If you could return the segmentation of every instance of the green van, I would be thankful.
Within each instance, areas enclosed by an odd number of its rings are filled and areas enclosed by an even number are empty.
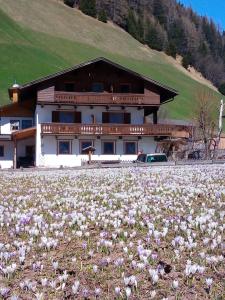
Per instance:
[[[153,154],[139,154],[136,161],[134,162],[141,163],[151,163],[166,162],[168,161],[167,156],[163,153],[157,153]]]

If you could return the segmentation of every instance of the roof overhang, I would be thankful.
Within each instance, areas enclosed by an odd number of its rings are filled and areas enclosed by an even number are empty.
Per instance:
[[[33,117],[33,113],[31,105],[31,102],[26,105],[27,104],[18,102],[16,103],[11,103],[0,107],[0,117]]]
[[[174,89],[167,86],[149,77],[143,75],[127,68],[121,65],[103,57],[101,57],[76,65],[73,67],[66,69],[45,77],[32,81],[26,84],[22,85],[18,87],[18,91],[20,96],[27,90],[32,89],[30,88],[38,89],[38,88],[41,84],[46,83],[52,79],[56,79],[63,75],[67,74],[74,71],[85,67],[96,63],[103,62],[116,68],[122,70],[131,74],[136,77],[154,85],[158,88],[160,89],[161,93],[162,102],[164,102],[174,98],[174,97],[178,95],[178,92]],[[9,88],[9,95],[11,99],[13,92],[13,88]]]
[[[26,139],[33,137],[36,135],[36,127],[30,127],[32,128],[28,128],[23,130],[19,130],[12,133],[12,139],[15,141]]]

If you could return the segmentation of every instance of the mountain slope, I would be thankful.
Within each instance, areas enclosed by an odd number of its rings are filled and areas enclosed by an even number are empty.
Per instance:
[[[192,110],[196,89],[202,88],[202,84],[192,79],[187,72],[179,67],[164,54],[145,47],[119,28],[110,24],[104,24],[93,19],[83,15],[76,10],[69,9],[58,1],[50,0],[46,1],[42,0],[19,0],[15,1],[11,0],[4,1],[0,0],[0,47],[0,102],[5,104],[8,100],[7,93],[7,89],[16,79],[18,83],[23,83],[98,56],[104,56],[136,71],[160,81],[178,90],[180,94],[175,101],[165,105],[170,117],[187,119],[191,118]],[[79,34],[72,34],[71,31],[79,30]]]

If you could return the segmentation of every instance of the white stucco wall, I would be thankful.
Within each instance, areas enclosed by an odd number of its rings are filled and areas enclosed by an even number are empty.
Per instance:
[[[0,157],[0,167],[3,169],[8,168],[12,168],[13,166],[13,142],[9,141],[0,141],[0,145],[4,147],[4,156],[2,157]]]
[[[103,106],[96,106],[91,109],[90,106],[77,106],[76,110],[81,112],[82,116],[82,123],[87,124],[91,124],[92,120],[91,116],[94,115],[95,117],[96,123],[102,123],[102,112],[111,112],[116,111],[127,112],[131,113],[131,124],[143,124],[144,118],[144,110],[142,109],[138,110],[137,108],[133,107],[128,107],[124,110],[121,110],[121,107],[115,107],[111,108],[108,110]],[[54,111],[59,110],[58,106],[54,105],[46,105],[42,107],[38,104],[36,108],[36,112],[38,115],[38,122],[41,123],[45,123],[52,122],[52,111]],[[60,110],[74,110],[74,106],[65,106],[61,105]]]
[[[114,160],[131,161],[136,159],[137,155],[124,155],[124,141],[128,141],[130,140],[137,141],[137,150],[142,150],[147,153],[154,153],[156,148],[156,143],[153,137],[143,137],[139,140],[137,136],[125,136],[121,139],[114,136],[102,136],[98,140],[96,136],[83,135],[85,136],[78,136],[75,140],[75,136],[41,136],[41,123],[52,123],[52,111],[58,110],[58,106],[45,105],[42,108],[39,104],[36,108],[36,122],[37,126],[36,145],[36,166],[43,167],[58,167],[62,166],[69,167],[80,166],[83,160],[87,160],[88,159],[87,155],[80,154],[80,140],[94,140],[95,153],[92,157],[93,160]],[[82,111],[82,123],[88,124],[93,122],[91,116],[94,115],[97,123],[102,123],[102,112],[107,111],[104,107],[95,107],[92,109],[88,106],[78,106],[77,111]],[[144,111],[133,107],[130,107],[123,111],[131,113],[131,124],[143,124],[144,116]],[[71,140],[72,146],[72,154],[68,155],[57,155],[57,140]],[[112,155],[106,155],[102,154],[102,140],[114,140],[116,143],[116,154]],[[62,106],[59,109],[74,109],[74,107]],[[111,111],[121,111],[121,107],[114,107]]]
[[[1,117],[0,122],[0,134],[11,134],[10,121],[12,120],[16,120],[20,121],[20,129],[22,129],[22,120],[32,120],[33,122],[33,118],[25,117],[15,117],[11,116],[13,117]]]
[[[80,143],[79,140],[75,140],[74,136],[70,137],[57,137],[60,139],[73,139],[72,144],[72,155],[57,155],[57,142],[56,137],[50,136],[45,136],[41,139],[41,123],[48,123],[52,122],[52,111],[58,110],[58,106],[54,105],[46,105],[42,107],[39,105],[37,105],[36,110],[36,116],[35,121],[37,125],[36,146],[36,166],[43,166],[54,167],[63,165],[64,166],[77,166],[81,165],[81,159],[87,159],[87,155],[80,155],[79,151],[80,147]],[[97,140],[96,137],[83,136],[83,140],[96,139],[95,145],[96,149],[96,155],[93,156],[93,159],[112,160],[112,159],[117,160],[117,159],[130,160],[134,159],[136,156],[131,157],[131,155],[123,156],[123,142],[118,142],[118,155],[107,156],[105,155],[101,155],[101,140]],[[81,111],[82,117],[82,123],[88,124],[92,124],[92,115],[96,116],[95,117],[96,123],[102,123],[102,113],[107,111],[105,107],[96,107],[96,106],[92,109],[88,106],[78,106],[76,111]],[[131,124],[143,124],[144,114],[144,110],[136,110],[138,108],[130,107],[122,112],[131,112]],[[61,106],[59,110],[74,110],[74,106]],[[109,111],[121,111],[121,107],[115,107]],[[106,137],[106,139],[110,137]]]
[[[0,157],[0,168],[4,169],[7,168],[12,168],[13,166],[14,147],[14,145],[12,141],[0,141],[0,146],[3,146],[4,148],[4,156],[2,157]],[[19,157],[24,157],[26,154],[26,146],[35,146],[35,140],[34,138],[31,138],[27,139],[21,140],[17,142],[17,161]]]
[[[124,142],[129,140],[137,142],[137,150],[142,150],[147,153],[154,153],[156,148],[156,143],[153,137],[144,137],[140,140],[136,137],[123,137],[123,139],[120,139],[117,137],[101,136],[101,138],[97,140],[96,136],[80,136],[76,139],[72,136],[58,136],[57,138],[54,136],[43,136],[41,139],[41,151],[39,155],[39,166],[52,167],[58,167],[63,166],[67,167],[80,166],[82,161],[88,161],[88,156],[80,153],[80,141],[85,140],[93,140],[96,150],[94,155],[92,155],[92,160],[112,160],[131,161],[136,159],[138,155],[128,155],[124,154]],[[57,143],[61,140],[70,140],[72,145],[72,154],[68,155],[57,155]],[[115,141],[116,150],[116,154],[112,155],[106,155],[102,154],[102,143],[106,140]]]
[[[41,136],[41,123],[47,123],[52,121],[52,111],[56,110],[59,106],[50,106],[50,105],[42,107],[38,105],[36,108],[35,118],[34,123],[37,124],[37,133],[35,138],[26,139],[18,142],[17,147],[17,158],[25,156],[25,150],[27,145],[36,145],[36,151],[35,155],[36,161],[36,166],[51,167],[58,167],[63,166],[67,167],[80,166],[82,162],[88,159],[87,155],[82,155],[80,152],[80,140],[93,140],[96,151],[92,158],[94,160],[112,160],[131,161],[136,159],[136,155],[124,155],[124,142],[131,140],[137,142],[137,150],[142,150],[145,152],[150,153],[155,152],[156,144],[153,137],[143,137],[140,139],[134,136],[125,136],[121,139],[114,136],[103,136],[99,139],[95,136],[78,136],[75,140],[75,136],[58,136],[57,138],[54,136]],[[82,112],[82,122],[87,124],[92,122],[91,116],[94,115],[97,123],[102,123],[102,112],[106,111],[105,107],[95,107],[92,109],[89,107],[81,106],[76,109]],[[0,158],[0,164],[1,168],[11,168],[13,165],[13,142],[2,141],[0,145],[4,145],[4,157]],[[57,140],[67,140],[71,140],[72,146],[72,154],[68,155],[57,155]],[[126,109],[125,112],[131,112],[131,124],[143,124],[143,110],[138,110],[132,107]],[[20,120],[20,125],[22,120],[27,119],[33,119],[31,118],[2,117],[1,122],[1,134],[10,134],[10,120]],[[115,141],[116,149],[116,153],[113,155],[106,155],[102,154],[102,142],[105,140],[111,140]],[[120,111],[121,107],[115,107],[112,111]],[[63,107],[62,105],[61,109],[73,109],[73,107]]]

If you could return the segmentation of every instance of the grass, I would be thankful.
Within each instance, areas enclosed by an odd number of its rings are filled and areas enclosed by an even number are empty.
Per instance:
[[[0,0],[0,78],[0,103],[4,104],[9,101],[7,93],[7,89],[12,85],[15,80],[21,84],[76,64],[99,56],[103,56],[113,60],[125,66],[159,81],[178,90],[180,94],[175,100],[165,106],[170,118],[191,119],[192,111],[196,91],[204,86],[179,70],[174,64],[171,64],[164,54],[146,48],[120,29],[110,24],[104,24],[93,19],[83,15],[78,11],[69,9],[57,1],[50,0],[48,1],[41,0],[37,1],[31,0],[6,1]]]

